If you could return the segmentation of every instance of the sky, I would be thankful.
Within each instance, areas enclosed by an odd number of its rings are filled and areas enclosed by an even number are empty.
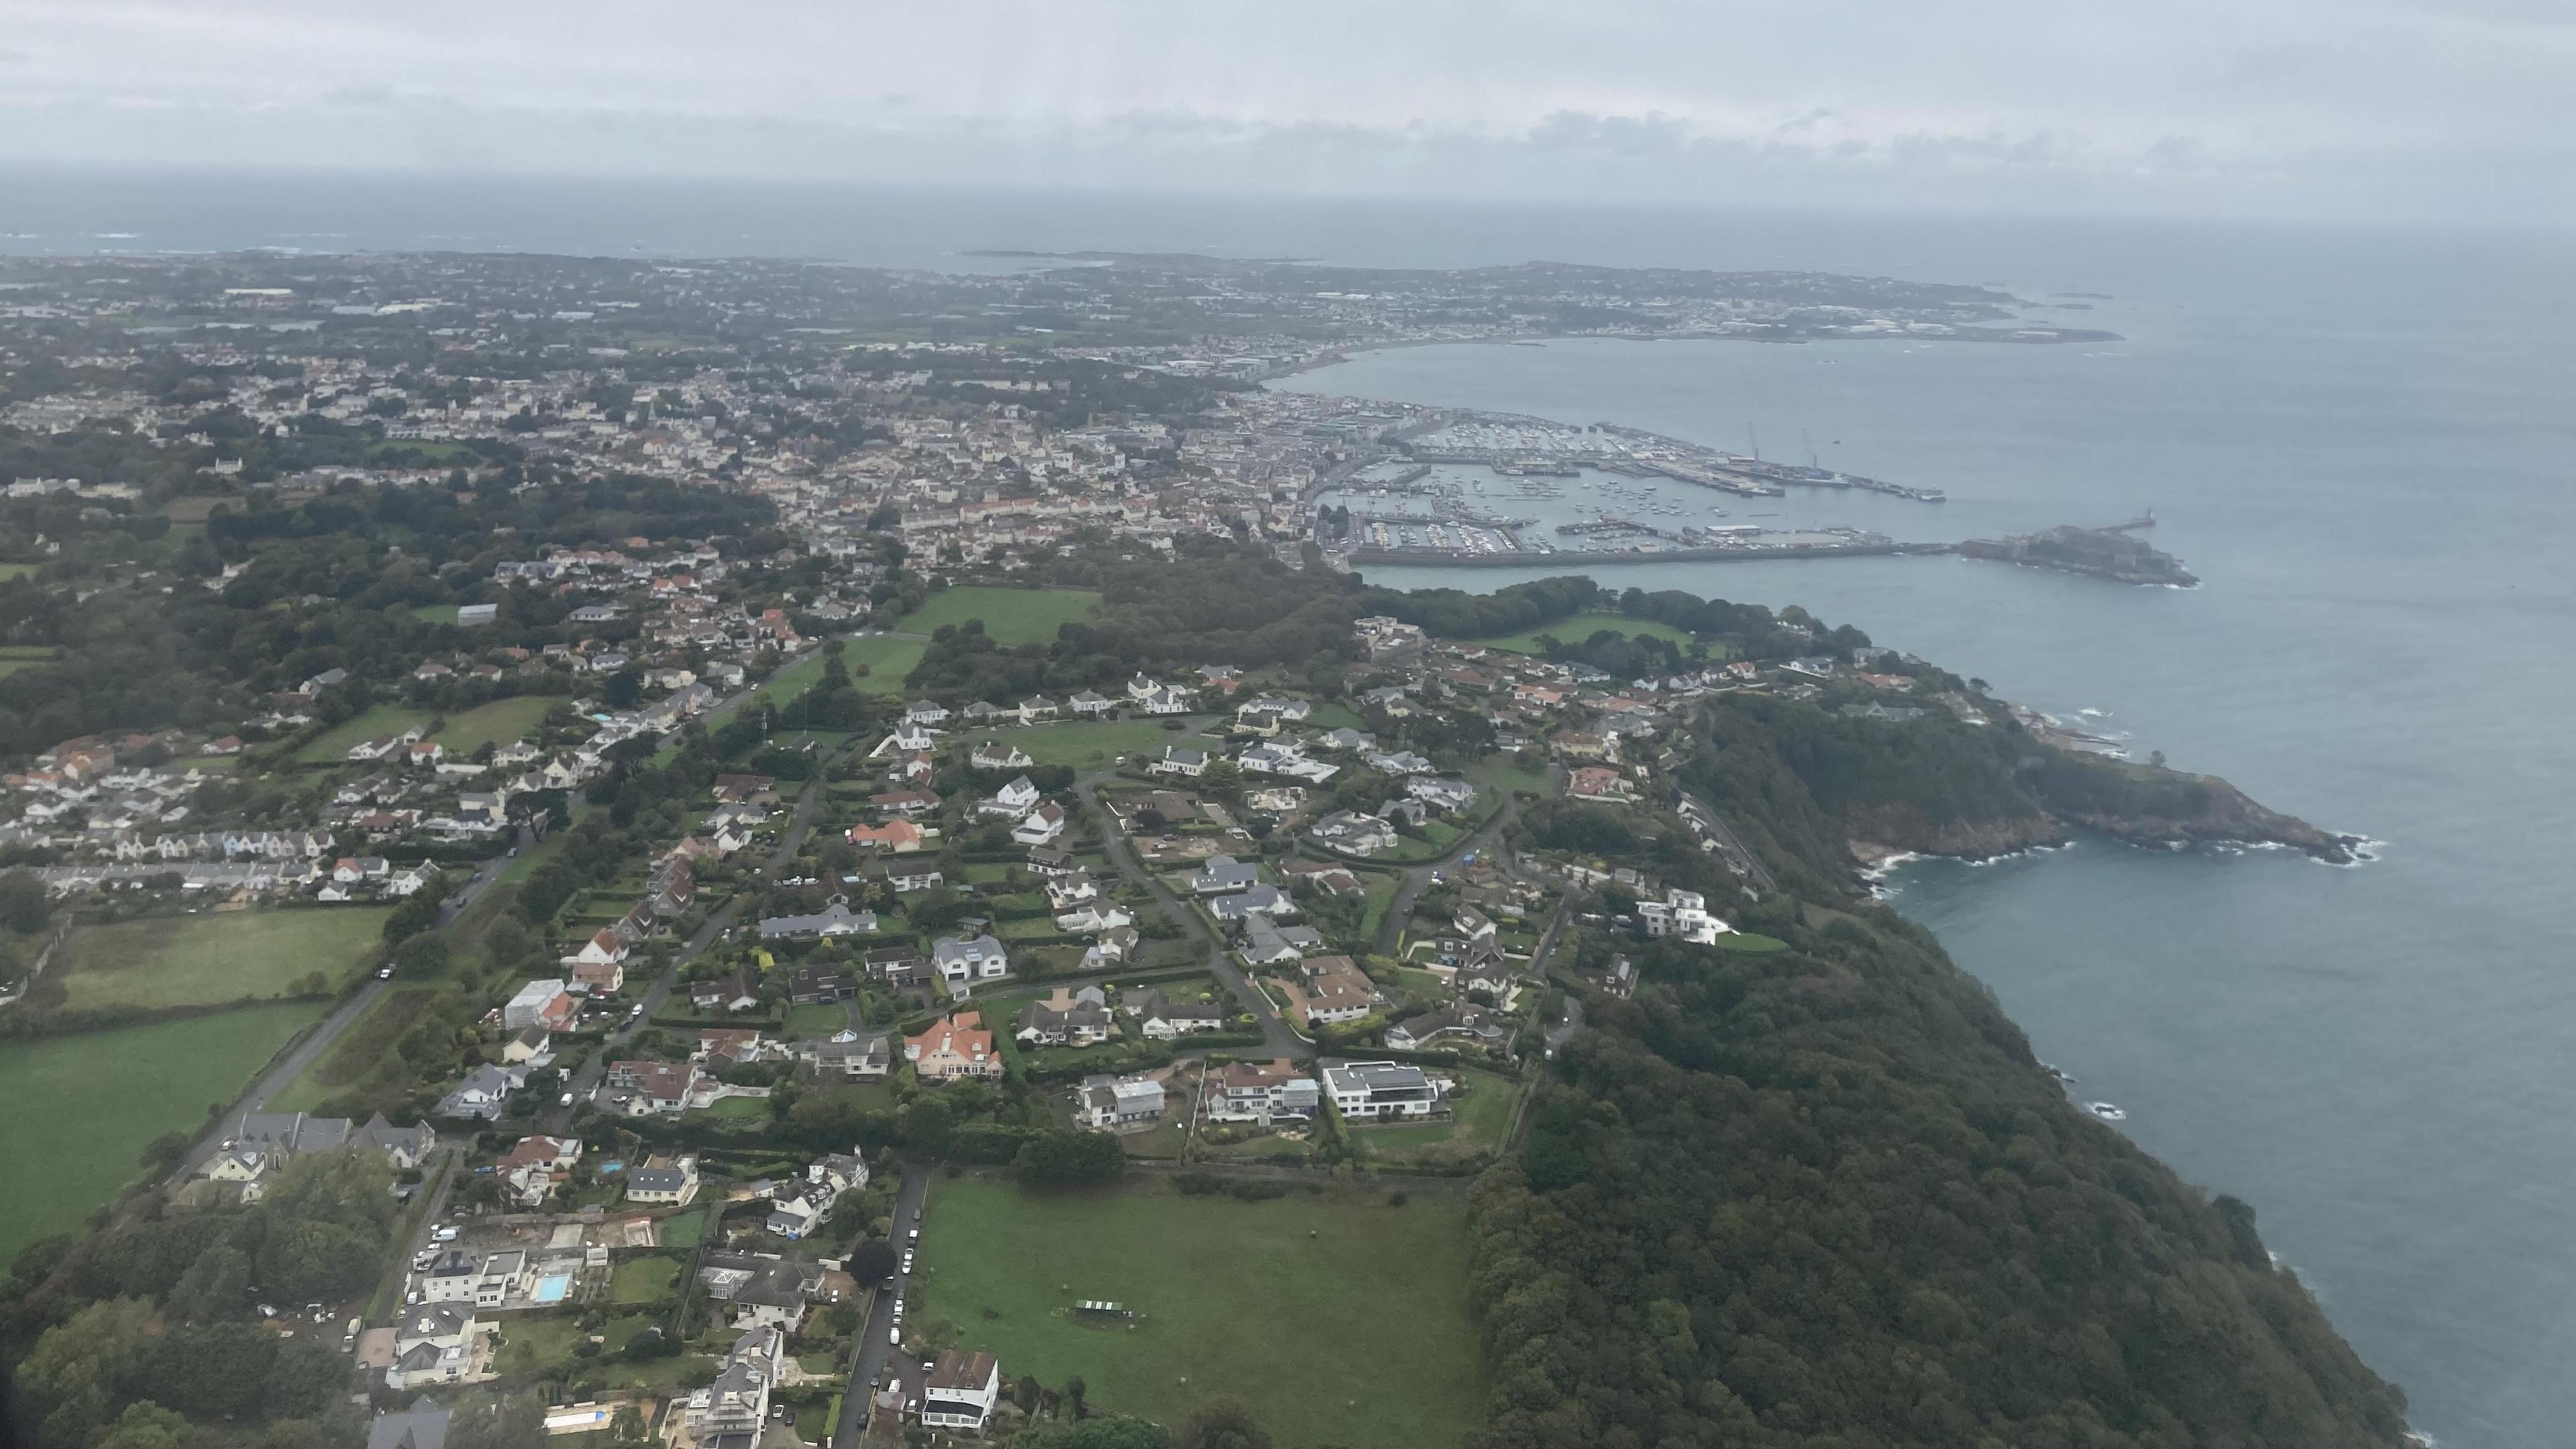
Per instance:
[[[939,0],[935,2],[578,0],[0,0],[0,164],[668,176],[1585,201],[1861,205],[1968,210],[2570,224],[2576,212],[2576,0],[1792,0],[1482,0]]]

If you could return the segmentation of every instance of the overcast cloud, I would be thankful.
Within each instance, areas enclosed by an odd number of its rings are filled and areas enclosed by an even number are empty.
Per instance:
[[[2195,0],[2110,6],[2064,0],[1823,0],[1755,5],[1669,0],[1375,0],[940,0],[904,4],[497,0],[0,0],[0,162],[692,175],[1697,202],[1822,203],[2567,223],[2576,213],[2576,4],[2520,0]]]

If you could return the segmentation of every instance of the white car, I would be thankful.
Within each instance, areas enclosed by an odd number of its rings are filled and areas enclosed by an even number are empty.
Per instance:
[[[901,1330],[899,1325],[889,1329],[889,1344],[900,1348],[901,1342]]]

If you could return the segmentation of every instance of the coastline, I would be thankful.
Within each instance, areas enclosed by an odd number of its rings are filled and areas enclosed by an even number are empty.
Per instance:
[[[1641,343],[1668,341],[1738,342],[1766,345],[1807,345],[1820,342],[1853,342],[1966,343],[2039,346],[2128,342],[2126,335],[2100,330],[2052,328],[2038,329],[1983,328],[1936,334],[1892,333],[1879,332],[1783,336],[1762,336],[1697,329],[1660,333],[1535,331],[1491,334],[1478,337],[1436,337],[1386,340],[1346,350],[1336,348],[1277,366],[1250,379],[1256,385],[1346,363],[1373,353],[1436,346],[1501,346],[1568,341],[1601,341]],[[2014,335],[2045,331],[2048,335]]]

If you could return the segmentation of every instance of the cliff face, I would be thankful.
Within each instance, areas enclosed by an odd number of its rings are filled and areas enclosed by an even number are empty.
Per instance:
[[[2335,865],[2350,862],[2352,841],[2258,804],[2224,779],[2150,767],[2106,764],[2140,788],[2104,791],[2092,780],[2050,791],[2054,771],[2039,775],[2044,809],[1995,819],[1934,821],[1912,807],[1853,805],[1845,813],[1856,854],[1865,861],[1896,851],[1981,860],[2043,845],[2062,844],[2076,826],[2139,845],[2174,848],[2201,843],[2287,845]]]
[[[2068,821],[2136,843],[2175,846],[2207,842],[2283,845],[2301,850],[2328,863],[2343,864],[2352,860],[2352,841],[2258,804],[2230,783],[2219,777],[2164,771],[2158,773],[2192,785],[2202,804],[2199,810],[2168,814],[2155,811],[2111,812],[2071,809],[2064,813]]]

